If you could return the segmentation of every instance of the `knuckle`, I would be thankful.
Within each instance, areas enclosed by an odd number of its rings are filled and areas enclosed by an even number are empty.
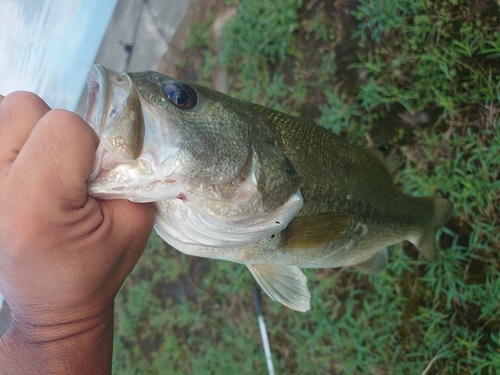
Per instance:
[[[50,107],[37,95],[33,93],[24,91],[16,91],[7,95],[2,101],[2,106],[9,106],[18,107],[16,106],[27,107],[38,112],[46,112],[50,110]]]

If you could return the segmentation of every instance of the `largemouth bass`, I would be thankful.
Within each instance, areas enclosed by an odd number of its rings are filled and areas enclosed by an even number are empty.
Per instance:
[[[306,123],[283,113],[236,99],[208,88],[188,83],[154,72],[126,73],[120,74],[95,65],[89,73],[86,119],[100,137],[94,169],[88,181],[89,195],[103,199],[127,199],[137,202],[156,202],[155,229],[164,240],[178,250],[187,254],[245,264],[263,289],[271,298],[297,311],[310,310],[310,296],[305,275],[299,268],[323,268],[351,266],[369,274],[376,274],[385,269],[388,261],[387,247],[404,240],[412,242],[427,259],[434,261],[438,258],[434,232],[449,219],[453,206],[448,200],[438,197],[413,198],[397,189],[382,158],[372,151],[353,146],[322,127]]]

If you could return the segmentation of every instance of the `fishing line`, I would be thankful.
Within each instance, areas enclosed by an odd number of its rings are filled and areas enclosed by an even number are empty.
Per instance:
[[[275,373],[271,353],[269,341],[265,324],[263,317],[260,300],[261,299],[260,292],[259,288],[254,284],[253,289],[254,299],[255,303],[258,322],[265,356],[267,364],[268,370],[269,375],[274,375]]]

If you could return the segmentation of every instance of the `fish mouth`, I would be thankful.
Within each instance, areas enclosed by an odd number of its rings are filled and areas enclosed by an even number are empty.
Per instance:
[[[87,80],[88,92],[85,119],[97,134],[100,140],[96,153],[95,165],[88,180],[94,179],[101,170],[110,170],[120,163],[130,162],[138,158],[141,153],[145,134],[143,113],[139,94],[130,76],[126,73],[121,74],[94,64],[88,74]]]

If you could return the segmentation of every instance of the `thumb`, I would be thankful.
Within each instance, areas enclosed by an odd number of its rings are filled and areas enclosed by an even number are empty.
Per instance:
[[[107,243],[111,242],[115,245],[108,248],[118,250],[125,249],[121,260],[122,264],[121,266],[120,277],[126,277],[132,270],[145,248],[154,223],[155,208],[152,204],[136,203],[125,200],[108,200],[104,201],[98,201],[103,217],[102,227],[103,233],[107,237]]]

